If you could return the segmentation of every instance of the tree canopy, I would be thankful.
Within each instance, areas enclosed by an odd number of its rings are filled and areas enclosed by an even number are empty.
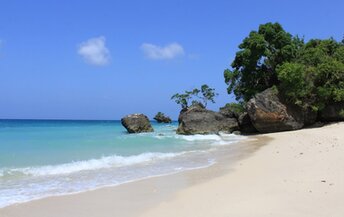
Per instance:
[[[303,107],[311,107],[315,110],[320,110],[327,104],[337,102],[344,101],[344,45],[332,39],[323,40],[313,39],[306,43],[300,50],[298,57],[294,61],[285,63],[278,68],[277,71],[278,78],[280,82],[279,88],[289,101],[294,103]]]
[[[252,98],[255,94],[275,85],[281,94],[285,96],[286,100],[302,107],[310,107],[316,110],[322,109],[326,104],[334,102],[344,101],[344,42],[338,42],[332,38],[324,40],[313,39],[305,43],[304,40],[285,31],[279,23],[268,23],[260,25],[258,31],[252,31],[243,41],[240,45],[230,69],[226,69],[224,72],[225,81],[228,85],[228,93],[234,93],[238,101],[245,102]]]
[[[231,65],[232,69],[226,69],[224,73],[225,81],[229,86],[227,91],[230,93],[234,92],[237,100],[242,100],[247,101],[257,93],[262,91],[278,83],[276,68],[280,65],[295,58],[298,50],[303,43],[303,41],[297,37],[294,37],[285,31],[279,23],[268,23],[259,26],[259,30],[250,32],[249,36],[245,38],[239,46],[239,50],[236,54],[235,58]]]

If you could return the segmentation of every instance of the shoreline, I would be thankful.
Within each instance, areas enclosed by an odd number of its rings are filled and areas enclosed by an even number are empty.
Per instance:
[[[60,213],[60,209],[56,209],[56,204],[61,204],[61,207],[70,207],[68,213],[73,213],[72,217],[76,215],[72,210],[75,206],[68,206],[69,203],[75,204],[84,203],[90,203],[102,200],[104,196],[109,197],[117,202],[119,208],[124,206],[121,202],[121,198],[115,195],[125,195],[129,197],[137,197],[137,207],[141,207],[140,203],[149,195],[149,203],[152,207],[159,202],[161,198],[166,198],[170,197],[176,192],[180,190],[222,175],[230,167],[234,166],[236,162],[250,155],[260,148],[262,142],[267,138],[263,137],[259,139],[254,135],[233,144],[219,146],[216,155],[217,161],[208,166],[197,168],[188,169],[183,171],[147,177],[142,179],[131,181],[117,185],[109,186],[105,186],[81,192],[77,192],[68,194],[49,196],[21,203],[13,204],[0,209],[0,216],[21,216],[25,214],[27,217],[32,212],[32,217],[45,216],[68,216],[70,214]],[[134,215],[131,209],[126,210],[122,209],[121,216],[135,216],[139,214],[136,210]],[[105,209],[111,208],[113,204],[97,204],[98,208]],[[49,211],[41,213],[41,206],[45,206],[47,210],[55,210],[54,215]],[[84,212],[80,210],[83,214],[79,216],[88,216],[88,212]],[[144,188],[154,189],[150,191],[140,190]],[[143,205],[142,211],[147,209],[148,205]],[[155,186],[161,186],[161,185],[169,187],[159,187],[155,190]],[[203,175],[210,172],[211,176]],[[108,191],[113,192],[109,195],[106,195]],[[106,213],[98,216],[108,216]],[[169,183],[173,180],[172,184]]]
[[[253,136],[258,141],[253,141],[233,160],[228,161],[228,156],[224,156],[214,166],[159,177],[155,177],[111,187],[107,187],[77,194],[51,197],[25,203],[10,206],[0,209],[0,216],[9,217],[23,216],[32,217],[47,217],[62,216],[66,217],[111,216],[168,216],[265,216],[323,216],[340,217],[344,210],[340,203],[344,198],[344,188],[340,181],[344,179],[344,166],[340,158],[344,153],[344,136],[340,134],[344,129],[344,123],[336,123],[319,128],[315,128]]]

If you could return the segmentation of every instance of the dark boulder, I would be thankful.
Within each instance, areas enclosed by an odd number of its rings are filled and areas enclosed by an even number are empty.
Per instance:
[[[257,131],[255,127],[253,125],[251,121],[250,117],[246,111],[239,116],[238,121],[240,129],[240,130],[242,133],[247,134],[256,133]]]
[[[172,121],[170,117],[166,116],[165,115],[164,113],[160,112],[159,112],[155,115],[154,119],[159,123],[171,123]]]
[[[239,117],[243,112],[244,111],[239,111],[239,109],[237,108],[235,108],[235,104],[233,103],[227,103],[227,104],[219,109],[219,113],[220,113],[225,116],[230,118],[234,118],[239,119]]]
[[[277,88],[270,88],[258,94],[247,103],[247,111],[250,117],[251,121],[253,125],[259,132],[264,133],[276,132],[280,131],[295,130],[299,129],[303,127],[305,122],[304,117],[305,116],[301,109],[295,106],[288,106],[281,101]]]
[[[180,113],[178,121],[179,121],[179,125],[177,131],[178,134],[190,135],[195,134],[212,134],[222,132],[230,133],[234,131],[239,129],[237,120],[234,118],[229,118],[218,112],[208,110],[201,106],[194,105],[188,108],[184,108]]]
[[[300,112],[300,109],[296,108],[296,111],[297,109],[300,113],[302,121],[303,119],[304,125],[305,126],[310,126],[315,124],[317,120],[318,116],[318,112],[311,109],[312,108],[302,109]]]
[[[344,121],[344,102],[338,102],[326,106],[321,112],[320,115],[320,120],[323,121],[329,122],[334,121]]]
[[[148,132],[152,132],[154,131],[148,118],[148,117],[143,114],[133,114],[123,117],[121,120],[122,125],[126,128],[129,133],[135,133]]]

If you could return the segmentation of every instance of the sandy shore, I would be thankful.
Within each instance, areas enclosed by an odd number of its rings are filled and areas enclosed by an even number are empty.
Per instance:
[[[176,217],[224,216],[243,217],[265,217],[269,216],[278,217],[344,217],[344,123],[317,128],[258,136],[260,145],[253,142],[242,146],[244,152],[239,152],[234,156],[226,157],[225,152],[218,164],[208,168],[134,182],[115,187],[103,188],[98,190],[67,196],[53,197],[12,206],[0,209],[0,217],[103,217],[111,216]],[[266,136],[272,138],[267,143]]]

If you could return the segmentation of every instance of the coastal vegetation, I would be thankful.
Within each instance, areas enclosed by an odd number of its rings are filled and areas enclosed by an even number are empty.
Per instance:
[[[287,32],[279,23],[267,23],[259,26],[258,31],[251,31],[247,37],[241,43],[230,68],[224,71],[225,82],[228,86],[227,90],[229,94],[234,94],[238,102],[231,102],[220,108],[218,112],[206,109],[208,103],[215,103],[215,99],[218,95],[214,89],[205,84],[198,88],[175,94],[170,98],[182,107],[178,120],[179,124],[177,134],[209,134],[223,132],[231,133],[239,130],[243,133],[266,133],[300,129],[306,126],[314,125],[318,121],[324,122],[335,121],[344,121],[344,40],[340,42],[332,38],[326,39],[310,39],[306,43],[305,39]],[[163,123],[164,114],[159,112],[154,119]],[[144,126],[148,125],[146,119]]]
[[[190,99],[192,105],[199,104],[205,107],[207,107],[208,102],[215,103],[215,97],[219,95],[216,93],[214,88],[212,88],[205,84],[203,84],[200,89],[196,88],[190,91],[184,91],[184,93],[178,93],[174,94],[171,98],[173,100],[183,108],[185,108],[189,107]]]
[[[231,65],[231,68],[224,71],[224,75],[225,81],[228,85],[228,93],[233,93],[239,102],[246,103],[257,94],[271,87],[275,86],[285,101],[298,106],[304,109],[311,109],[315,111],[321,111],[328,105],[344,101],[344,42],[339,42],[332,38],[323,40],[317,39],[312,39],[307,42],[302,38],[293,35],[285,31],[279,23],[267,23],[260,25],[258,31],[251,31],[239,46],[239,50],[236,54],[235,58]]]

